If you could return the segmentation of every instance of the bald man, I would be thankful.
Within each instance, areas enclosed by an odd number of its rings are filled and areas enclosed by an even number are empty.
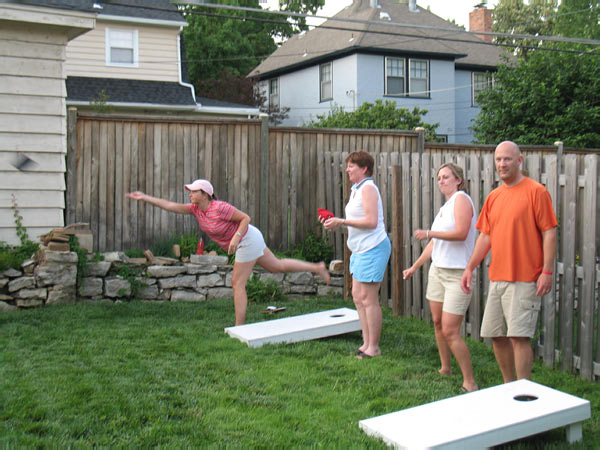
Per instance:
[[[490,288],[482,322],[481,336],[492,338],[494,353],[505,383],[524,378],[530,379],[533,362],[533,352],[530,342],[535,333],[542,297],[552,290],[552,275],[556,250],[556,230],[557,222],[553,209],[550,195],[544,186],[523,175],[521,171],[522,156],[518,145],[510,141],[504,141],[496,147],[494,156],[496,169],[502,181],[501,185],[490,193],[486,199],[476,225],[480,233],[472,255],[462,276],[461,287],[468,294],[471,290],[472,272],[480,264],[491,249],[491,263],[489,269]]]

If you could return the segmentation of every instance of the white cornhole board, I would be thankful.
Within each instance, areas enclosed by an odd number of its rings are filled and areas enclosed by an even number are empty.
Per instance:
[[[267,321],[225,328],[225,333],[246,343],[250,347],[259,347],[268,343],[289,343],[310,340],[357,331],[361,329],[358,313],[354,310],[346,308],[337,309]]]
[[[508,442],[559,427],[567,426],[567,441],[572,442],[582,439],[581,422],[591,417],[590,403],[586,400],[555,390],[528,380],[519,380],[513,382],[442,400],[365,420],[359,422],[359,427],[369,435],[381,438],[389,445],[396,448],[419,449],[429,448],[442,449],[480,449]],[[519,401],[514,398],[520,396],[531,396],[538,398],[530,401]]]

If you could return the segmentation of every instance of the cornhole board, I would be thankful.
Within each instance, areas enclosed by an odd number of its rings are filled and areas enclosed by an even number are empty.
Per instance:
[[[513,382],[450,398],[376,417],[359,421],[359,427],[369,435],[383,439],[387,444],[396,448],[422,449],[426,448],[445,449],[479,449],[494,446],[563,426],[567,427],[567,442],[574,442],[582,439],[582,421],[591,417],[591,409],[588,401],[550,388],[528,380],[519,380]]]
[[[267,321],[225,328],[224,331],[230,336],[246,343],[250,347],[260,347],[265,344],[290,343],[315,339],[357,331],[361,329],[358,313],[354,310],[345,308],[331,310]]]

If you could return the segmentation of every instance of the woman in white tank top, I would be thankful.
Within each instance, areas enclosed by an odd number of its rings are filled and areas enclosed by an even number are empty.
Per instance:
[[[403,279],[409,279],[430,257],[432,261],[429,273],[426,297],[429,300],[441,364],[440,375],[451,375],[450,359],[453,353],[460,367],[463,377],[461,390],[470,392],[479,389],[474,379],[469,350],[460,333],[460,327],[470,303],[471,296],[462,291],[460,281],[464,269],[474,249],[476,213],[471,199],[465,191],[466,185],[462,168],[450,163],[441,166],[437,173],[438,185],[446,200],[437,215],[430,230],[415,230],[414,235],[417,240],[431,239],[416,262],[409,268],[403,271]]]
[[[346,172],[353,184],[350,199],[345,209],[346,219],[333,217],[322,221],[325,230],[334,230],[345,224],[348,229],[347,247],[353,252],[350,259],[350,272],[352,276],[352,295],[360,320],[364,343],[354,352],[358,359],[372,358],[381,354],[379,343],[381,332],[382,314],[379,302],[379,290],[391,252],[391,245],[385,229],[381,196],[377,187],[371,177],[374,165],[374,158],[366,151],[350,152],[346,160]]]

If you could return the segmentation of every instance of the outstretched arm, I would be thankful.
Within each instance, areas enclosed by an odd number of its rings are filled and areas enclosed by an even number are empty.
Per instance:
[[[155,197],[148,195],[140,191],[137,191],[125,194],[125,198],[130,198],[136,200],[141,200],[168,211],[177,213],[182,214],[188,214],[189,211],[186,204],[178,203]]]

